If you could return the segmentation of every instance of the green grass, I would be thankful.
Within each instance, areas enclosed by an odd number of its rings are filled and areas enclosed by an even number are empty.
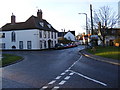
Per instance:
[[[8,54],[3,54],[2,62],[2,66],[5,66],[15,62],[21,59],[22,59],[22,57],[14,55]]]
[[[120,60],[120,47],[115,47],[111,46],[101,47],[99,46],[94,48],[96,48],[96,51],[92,51],[91,49],[87,49],[86,51],[92,54],[104,57],[109,58]]]

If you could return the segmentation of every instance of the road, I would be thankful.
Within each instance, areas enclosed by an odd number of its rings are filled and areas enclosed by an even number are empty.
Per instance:
[[[80,46],[78,47],[60,50],[37,51],[17,51],[11,52],[13,51],[2,52],[5,53],[9,53],[19,55],[25,58],[21,61],[15,64],[2,68],[2,78],[3,84],[2,82],[3,88],[39,88],[39,90],[44,90],[48,88],[51,88],[51,90],[56,90],[60,88],[118,88],[119,80],[118,81],[119,76],[118,73],[120,68],[119,67],[119,66],[114,65],[98,61],[85,57],[78,53],[79,51],[80,50],[84,48],[84,46]]]

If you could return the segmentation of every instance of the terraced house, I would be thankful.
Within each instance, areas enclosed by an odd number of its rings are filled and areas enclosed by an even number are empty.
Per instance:
[[[33,16],[33,15],[28,19],[24,22],[16,22],[16,16],[12,14],[11,19],[11,23],[8,23],[2,27],[2,31],[0,31],[0,37],[1,37],[0,39],[3,41],[0,44],[1,48],[4,49],[29,49],[27,50],[32,49],[45,49],[54,47],[55,44],[58,43],[58,31],[53,28],[51,24],[49,24],[46,20],[42,18],[42,10],[38,10],[37,15],[38,16]]]

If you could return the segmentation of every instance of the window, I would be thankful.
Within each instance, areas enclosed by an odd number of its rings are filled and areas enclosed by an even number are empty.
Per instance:
[[[51,32],[51,38],[53,38],[53,32]]]
[[[38,23],[43,27],[44,27],[44,23],[42,22]]]
[[[0,38],[5,38],[5,33],[0,33]]]
[[[5,43],[1,43],[0,46],[0,48],[5,49]]]
[[[42,38],[42,31],[39,31],[39,37]]]
[[[42,41],[40,39],[40,47],[42,50]]]
[[[48,31],[48,38],[50,38],[50,31]]]
[[[19,41],[19,49],[23,49],[23,41]]]
[[[32,48],[31,41],[27,41],[27,49],[31,49]]]
[[[55,43],[56,45],[56,40]]]
[[[53,47],[53,41],[51,41],[51,47]]]
[[[56,40],[56,33],[54,33],[55,37]]]
[[[11,34],[11,41],[14,42],[16,41],[16,36],[14,30]]]
[[[50,24],[46,25],[50,28],[51,28],[51,25]]]
[[[46,41],[44,41],[44,48],[46,48]]]
[[[44,38],[46,38],[46,31],[44,31]]]
[[[2,38],[5,38],[5,33],[3,33],[2,36]]]

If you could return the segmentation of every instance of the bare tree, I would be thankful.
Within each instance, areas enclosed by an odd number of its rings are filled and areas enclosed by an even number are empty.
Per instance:
[[[97,27],[98,27],[98,23],[101,22],[101,26],[104,27],[108,28],[112,28],[116,25],[119,18],[119,17],[116,12],[112,11],[112,9],[108,6],[104,6],[100,8],[99,9],[94,11],[94,17],[93,18],[94,22],[94,26]]]

